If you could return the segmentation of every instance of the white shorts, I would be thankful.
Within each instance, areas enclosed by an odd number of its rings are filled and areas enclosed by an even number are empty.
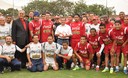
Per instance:
[[[46,62],[47,67],[48,66],[55,67],[56,66],[55,62]]]

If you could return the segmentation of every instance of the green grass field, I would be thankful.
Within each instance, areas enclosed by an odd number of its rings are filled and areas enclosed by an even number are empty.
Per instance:
[[[26,70],[11,72],[5,72],[4,74],[0,74],[0,78],[128,78],[128,75],[125,75],[122,71],[118,73],[116,73],[110,74],[109,72],[103,73],[101,71],[97,72],[94,70],[87,71],[83,69],[75,71],[71,70],[63,70],[55,71],[51,70],[43,72],[39,72],[33,73]]]

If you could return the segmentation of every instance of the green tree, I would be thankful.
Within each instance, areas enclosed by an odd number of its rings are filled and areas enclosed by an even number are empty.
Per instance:
[[[40,12],[41,13],[43,13],[47,11],[52,13],[54,15],[60,14],[65,15],[72,14],[73,13],[73,9],[74,5],[73,3],[66,0],[59,0],[51,2],[43,1],[34,1],[30,3],[26,6],[23,7],[23,8],[27,13],[28,14],[30,10],[34,10],[35,11],[36,10]]]

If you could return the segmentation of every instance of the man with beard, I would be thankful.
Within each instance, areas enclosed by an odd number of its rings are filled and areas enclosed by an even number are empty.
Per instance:
[[[6,42],[4,45],[0,46],[0,73],[3,73],[4,67],[4,66],[8,66],[11,67],[11,71],[18,70],[22,69],[21,68],[21,63],[18,59],[14,57],[16,50],[18,50],[20,52],[24,52],[25,51],[27,46],[26,46],[22,49],[21,49],[16,45],[12,43],[12,39],[11,36],[6,36],[5,40]]]

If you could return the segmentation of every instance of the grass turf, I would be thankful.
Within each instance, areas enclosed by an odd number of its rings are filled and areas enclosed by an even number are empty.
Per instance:
[[[22,71],[8,72],[3,73],[5,74],[0,74],[0,78],[128,78],[128,75],[125,75],[122,71],[118,73],[116,73],[110,74],[109,72],[103,73],[101,71],[97,72],[94,70],[87,71],[83,69],[74,71],[72,70],[63,70],[55,71],[51,70],[43,72],[35,72],[37,73],[30,72],[24,69]]]

